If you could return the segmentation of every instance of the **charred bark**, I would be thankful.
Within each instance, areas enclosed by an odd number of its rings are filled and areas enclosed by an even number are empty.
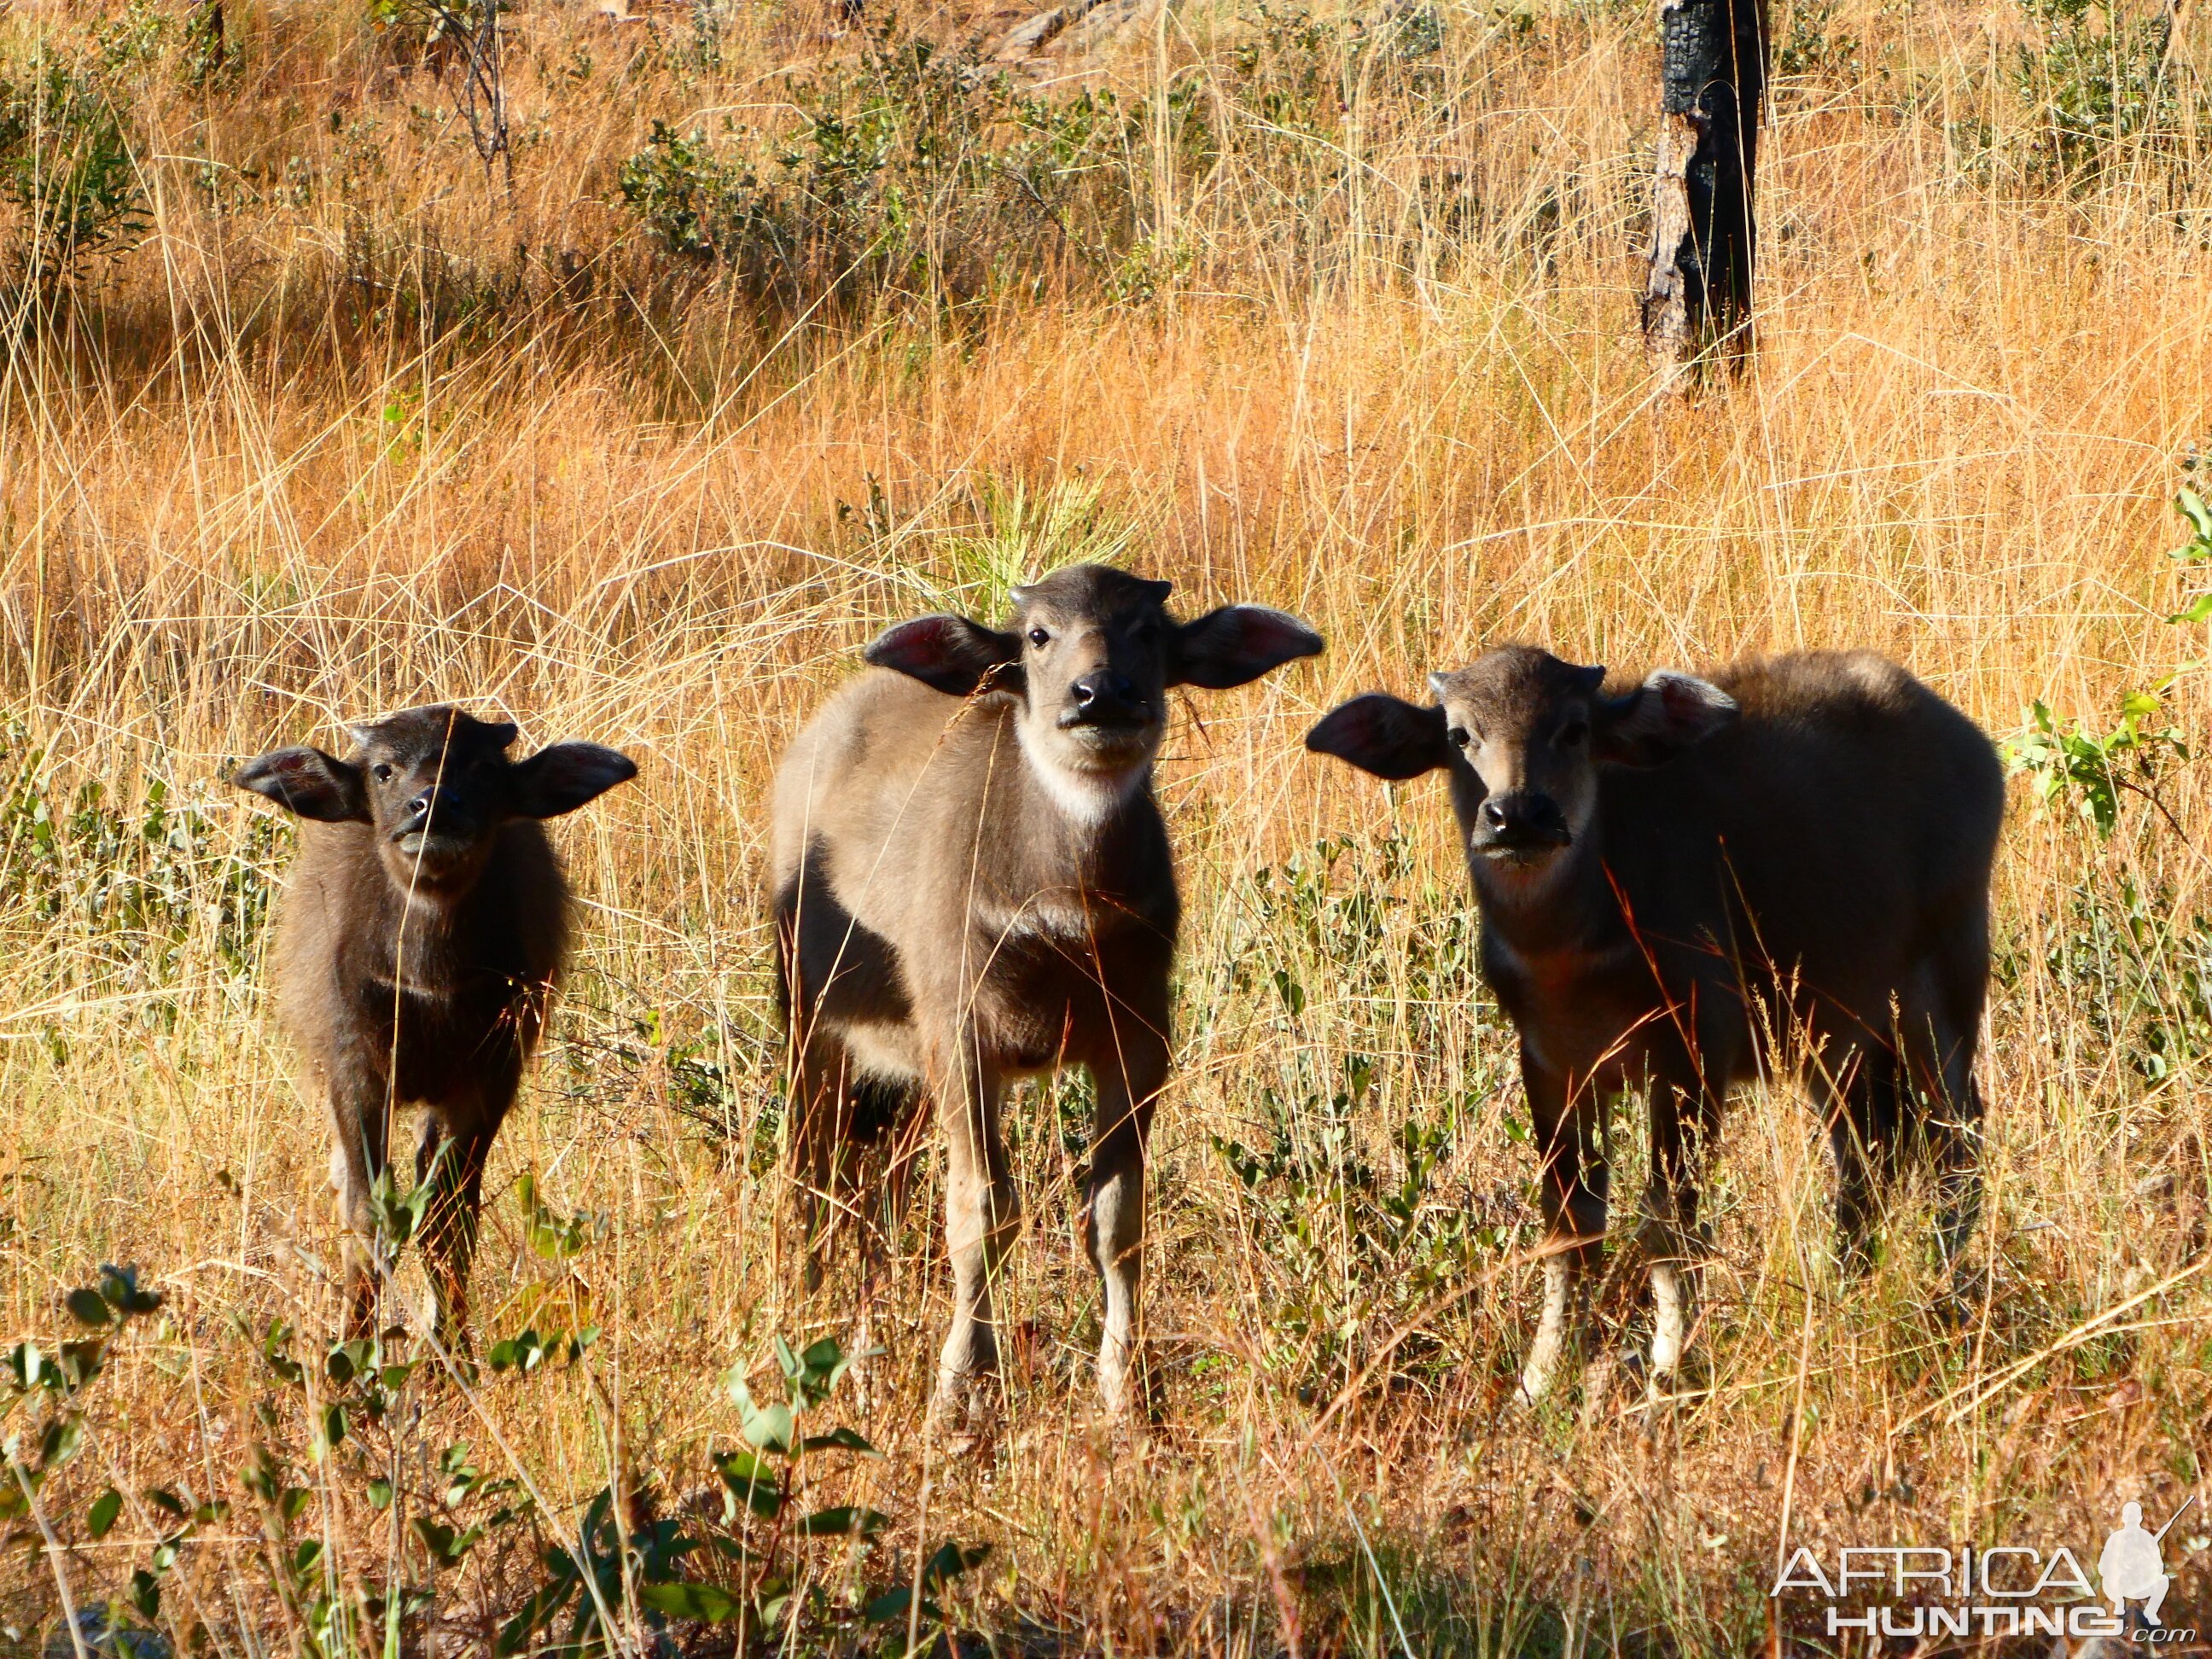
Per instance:
[[[1751,309],[1756,238],[1754,197],[1757,137],[1767,76],[1768,44],[1763,0],[1662,0],[1662,55],[1661,123],[1657,144],[1653,244],[1641,318],[1647,343],[1674,379],[1698,356],[1712,350],[1740,364],[1751,346]]]

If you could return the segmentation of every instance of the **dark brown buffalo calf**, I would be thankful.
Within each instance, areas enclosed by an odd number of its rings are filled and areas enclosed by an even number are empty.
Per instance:
[[[439,1182],[422,1222],[422,1245],[438,1298],[441,1334],[461,1329],[486,1155],[538,1038],[568,945],[568,888],[539,820],[573,811],[636,773],[623,754],[586,743],[556,744],[515,763],[505,756],[517,729],[444,705],[416,708],[349,729],[359,751],[349,763],[308,746],[277,750],[245,763],[233,780],[307,820],[279,911],[275,951],[280,1018],[328,1103],[335,1139],[331,1175],[347,1228],[347,1334],[362,1335],[372,1327],[379,1279],[371,1188],[385,1168],[392,1119],[403,1105],[426,1108],[417,1178]]]
[[[1978,1209],[1978,1139],[1983,1103],[1972,1075],[1988,969],[1988,890],[2005,788],[1993,747],[1971,720],[1894,665],[1870,654],[1806,654],[1734,665],[1706,681],[1668,672],[1608,692],[1605,672],[1516,646],[1431,679],[1431,707],[1370,694],[1339,707],[1309,733],[1308,746],[1393,780],[1447,769],[1482,917],[1482,971],[1519,1034],[1524,1079],[1543,1164],[1541,1198],[1551,1237],[1542,1319],[1521,1379],[1528,1400],[1544,1392],[1570,1344],[1607,1219],[1602,1103],[1631,1089],[1648,1094],[1652,1161],[1647,1229],[1655,1307],[1651,1384],[1665,1389],[1680,1358],[1693,1308],[1697,1148],[1717,1127],[1724,1092],[1783,1066],[1802,1070],[1828,1123],[1839,1174],[1838,1220],[1846,1256],[1863,1257],[1883,1179],[1911,1146],[1930,1152],[1939,1173],[1938,1245],[1954,1259]]]

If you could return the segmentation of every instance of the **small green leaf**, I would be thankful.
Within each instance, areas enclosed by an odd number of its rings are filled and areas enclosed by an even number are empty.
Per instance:
[[[94,1540],[104,1539],[112,1529],[119,1516],[123,1503],[122,1495],[112,1486],[104,1490],[93,1502],[88,1518],[88,1531]]]
[[[867,1456],[881,1457],[884,1455],[850,1427],[842,1425],[826,1433],[806,1437],[800,1443],[800,1450],[809,1453],[829,1450],[844,1450]]]
[[[144,1315],[158,1310],[164,1299],[161,1292],[143,1289],[138,1283],[138,1268],[131,1265],[102,1264],[100,1293],[117,1313],[125,1315]]]
[[[854,1360],[834,1338],[824,1337],[808,1346],[803,1352],[793,1357],[787,1344],[778,1341],[779,1358],[790,1382],[793,1406],[801,1409],[812,1409],[826,1401]]]
[[[756,1411],[744,1419],[743,1431],[748,1439],[763,1450],[788,1452],[793,1441],[795,1427],[793,1413],[788,1407],[778,1404]]]
[[[104,1328],[111,1322],[112,1317],[107,1302],[97,1290],[82,1287],[70,1291],[65,1299],[68,1310],[82,1324],[94,1328]]]
[[[914,1602],[914,1594],[910,1586],[898,1586],[867,1602],[861,1610],[862,1618],[871,1623],[888,1623],[905,1620]],[[924,1612],[933,1620],[936,1616],[935,1610],[926,1600],[923,1604]]]
[[[990,1545],[964,1546],[948,1541],[935,1553],[923,1569],[921,1581],[925,1588],[938,1588],[981,1564],[992,1553]]]
[[[91,1338],[61,1344],[56,1364],[52,1369],[55,1376],[46,1385],[76,1390],[86,1387],[100,1374],[106,1359],[106,1338]]]
[[[441,1568],[450,1568],[458,1565],[482,1536],[482,1527],[471,1527],[465,1533],[427,1517],[416,1517],[412,1523],[414,1532],[430,1554],[435,1565]]]
[[[262,1349],[264,1358],[278,1378],[289,1385],[297,1387],[304,1382],[306,1373],[303,1366],[289,1358],[290,1328],[284,1321],[271,1321]]]
[[[367,1485],[366,1494],[373,1507],[380,1511],[390,1507],[394,1494],[392,1483],[383,1476],[372,1479]]]
[[[83,1431],[81,1419],[73,1416],[51,1423],[40,1438],[41,1474],[51,1473],[73,1459],[81,1447]]]
[[[787,1581],[778,1578],[769,1578],[759,1583],[753,1593],[756,1610],[763,1625],[773,1625],[781,1620],[791,1600],[791,1587]]]
[[[733,1368],[726,1379],[728,1391],[739,1409],[743,1434],[757,1449],[787,1455],[795,1441],[795,1425],[793,1413],[788,1405],[778,1404],[762,1408],[755,1401],[740,1370]]]
[[[871,1535],[890,1524],[890,1517],[873,1510],[852,1506],[841,1506],[816,1511],[802,1519],[799,1528],[799,1535],[811,1537],[830,1536]]]
[[[26,1341],[18,1344],[6,1353],[5,1362],[10,1378],[19,1391],[27,1392],[35,1388],[58,1386],[58,1380],[50,1382],[47,1378],[51,1368],[41,1353],[33,1344]]]
[[[751,1452],[740,1450],[721,1455],[714,1460],[717,1473],[740,1503],[763,1519],[772,1519],[781,1510],[783,1495],[777,1475]]]
[[[637,1592],[640,1601],[656,1610],[672,1617],[717,1624],[726,1622],[741,1612],[742,1603],[732,1594],[714,1585],[686,1582],[641,1584]]]
[[[2185,609],[2169,617],[2166,621],[2174,624],[2191,624],[2212,620],[2212,591],[2199,596]]]
[[[271,1454],[264,1445],[256,1445],[252,1449],[240,1475],[241,1483],[253,1497],[265,1504],[275,1504],[278,1494],[281,1473]],[[153,1501],[161,1504],[165,1497],[176,1505],[174,1512],[180,1516],[185,1512],[180,1502],[168,1493],[152,1494]]]
[[[2188,521],[2194,533],[2191,542],[2173,554],[2174,558],[2193,562],[2212,553],[2212,509],[2194,489],[2184,485],[2179,491],[2173,506]]]

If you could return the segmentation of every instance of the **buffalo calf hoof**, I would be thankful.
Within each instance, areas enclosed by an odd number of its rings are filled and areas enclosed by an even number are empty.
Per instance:
[[[988,1439],[995,1425],[994,1399],[996,1378],[994,1373],[957,1373],[940,1371],[927,1422],[927,1432],[955,1457],[976,1454]]]

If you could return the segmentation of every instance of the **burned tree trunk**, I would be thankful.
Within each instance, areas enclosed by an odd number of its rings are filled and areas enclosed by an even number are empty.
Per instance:
[[[1646,341],[1674,380],[1697,356],[1712,348],[1739,362],[1748,350],[1755,240],[1754,191],[1757,134],[1768,65],[1765,7],[1760,0],[1662,0],[1662,94],[1657,152],[1653,244],[1642,313]]]

